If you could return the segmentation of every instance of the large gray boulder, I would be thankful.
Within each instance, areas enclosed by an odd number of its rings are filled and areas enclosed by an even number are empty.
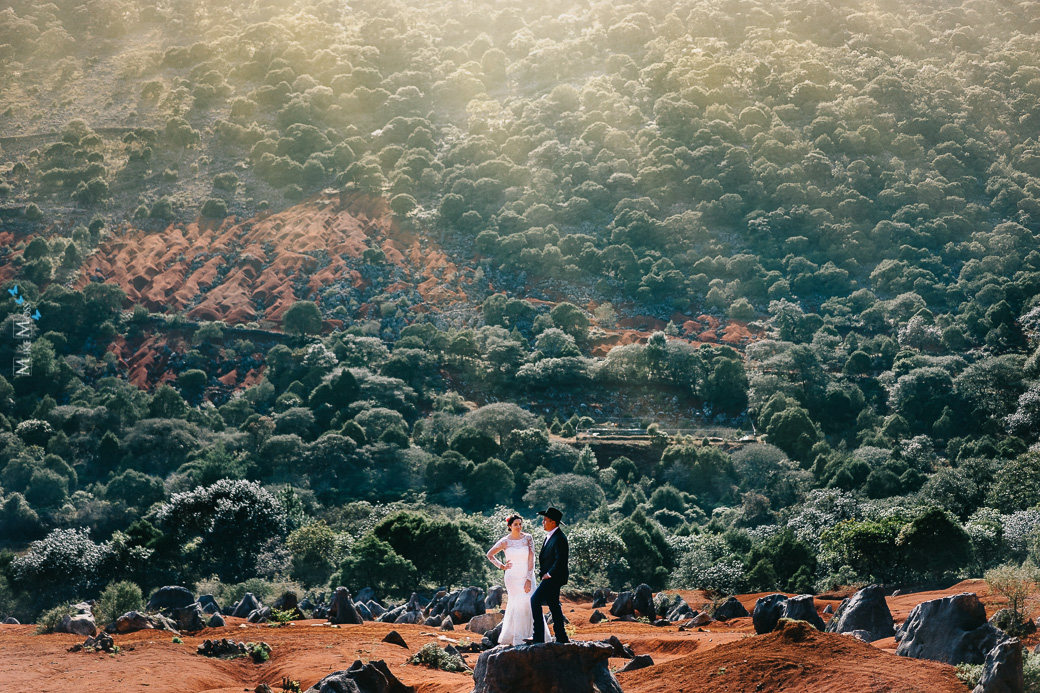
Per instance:
[[[356,601],[362,601],[366,602],[375,598],[375,590],[371,587],[365,587],[360,590],[356,596]]]
[[[756,603],[752,617],[756,634],[762,634],[772,632],[781,618],[806,621],[822,632],[825,628],[825,624],[815,610],[813,595],[801,595],[789,598],[782,594],[774,594],[759,599]]]
[[[155,591],[151,596],[146,606],[146,611],[152,612],[165,611],[176,608],[181,608],[188,607],[196,601],[192,592],[186,588],[181,586],[165,586]]]
[[[747,610],[739,600],[734,596],[730,596],[713,611],[712,616],[715,620],[722,621],[734,618],[745,617],[750,615]]]
[[[208,614],[221,613],[221,608],[212,595],[206,594],[199,596],[198,601],[204,612]]]
[[[205,614],[200,604],[196,602],[186,607],[180,608],[175,608],[170,610],[170,616],[176,625],[177,629],[181,631],[201,631],[206,625],[204,618]]]
[[[1017,638],[1012,638],[997,645],[987,655],[980,683],[974,688],[972,693],[1022,693],[1025,689],[1025,684],[1023,670],[1023,649],[1021,641]]]
[[[328,618],[331,623],[336,624],[362,624],[363,620],[355,608],[350,594],[346,587],[341,586],[336,588],[331,607],[330,606]]]
[[[485,609],[493,609],[501,607],[502,603],[502,597],[505,592],[505,588],[499,585],[495,585],[490,587],[484,601],[485,603]]]
[[[157,614],[153,615],[148,615],[135,611],[125,613],[116,619],[115,624],[114,632],[124,634],[150,629],[165,630],[176,633],[177,631],[173,622],[165,617]]]
[[[1004,633],[987,622],[985,608],[974,593],[962,593],[953,596],[927,601],[917,605],[894,635],[898,643],[896,650],[897,655],[938,661],[953,665],[962,663],[981,664],[985,662],[988,653],[1007,638]]]
[[[336,672],[325,677],[308,689],[305,693],[414,693],[414,687],[405,685],[399,681],[386,664],[381,660],[376,660],[364,665],[360,660],[356,660],[349,669]]]
[[[762,634],[772,632],[781,618],[784,604],[787,600],[786,594],[772,594],[758,599],[752,613],[753,624],[756,634]]]
[[[450,613],[455,623],[458,624],[468,623],[473,617],[485,613],[485,608],[482,590],[476,587],[472,586],[464,589],[459,595],[455,603],[451,608]]]
[[[81,613],[73,615],[66,615],[56,627],[54,632],[89,636],[93,636],[97,634],[98,630],[93,615],[89,613]]]
[[[825,625],[815,608],[815,603],[813,595],[808,594],[789,598],[784,604],[782,610],[781,617],[793,620],[800,620],[808,622],[820,631],[825,630]]]
[[[262,603],[255,597],[253,593],[246,593],[236,606],[230,615],[239,618],[248,618],[251,613],[263,607]]]
[[[624,591],[619,594],[614,601],[609,610],[610,614],[615,617],[620,617],[634,614],[635,610],[634,605],[633,593],[630,591]]]
[[[210,618],[207,625],[211,628],[215,628],[224,627],[226,623],[223,617],[218,613],[213,613]]]
[[[514,647],[498,646],[481,654],[473,671],[474,693],[622,693],[622,689],[608,667],[608,662],[614,651],[611,646],[596,642],[573,642],[569,643],[541,643]]]
[[[633,608],[638,616],[645,617],[652,621],[656,620],[656,609],[654,603],[652,589],[646,584],[640,584],[636,589],[633,596]]]
[[[482,635],[500,624],[503,620],[504,614],[500,612],[495,613],[487,613],[476,616],[470,620],[465,629],[481,635]]]
[[[354,601],[354,607],[355,609],[364,621],[374,621],[375,619],[373,615],[364,602],[358,601]]]
[[[881,587],[877,585],[871,585],[863,588],[842,601],[837,611],[827,625],[826,631],[832,633],[847,633],[857,631],[865,631],[869,633],[868,640],[872,641],[894,636],[895,632],[894,622]]]

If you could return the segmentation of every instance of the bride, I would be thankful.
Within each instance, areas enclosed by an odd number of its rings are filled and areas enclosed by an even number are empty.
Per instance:
[[[530,596],[535,584],[534,574],[535,558],[532,535],[522,532],[522,518],[515,514],[507,517],[507,524],[510,532],[492,547],[487,554],[488,559],[498,568],[505,570],[505,585],[507,592],[507,605],[498,642],[505,645],[521,645],[525,639],[531,638],[533,634],[533,620]],[[505,552],[505,563],[499,561],[495,556],[501,551]]]

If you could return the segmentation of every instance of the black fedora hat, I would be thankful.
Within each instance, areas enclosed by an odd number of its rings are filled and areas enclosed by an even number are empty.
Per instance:
[[[549,519],[554,521],[558,524],[562,523],[562,515],[561,511],[554,507],[549,506],[545,511],[538,511],[537,514],[542,515]]]

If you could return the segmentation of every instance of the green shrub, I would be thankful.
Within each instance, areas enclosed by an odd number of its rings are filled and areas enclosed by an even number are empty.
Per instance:
[[[44,634],[53,633],[63,620],[65,616],[70,616],[78,613],[71,602],[66,602],[43,612],[37,619],[35,634]]]
[[[468,672],[469,670],[462,658],[457,654],[451,654],[434,643],[426,643],[408,662],[415,665],[421,665],[450,672]]]
[[[94,614],[99,624],[107,624],[114,621],[120,616],[130,611],[139,611],[143,606],[144,601],[141,588],[135,583],[128,581],[122,581],[109,584],[102,593],[93,609]]]

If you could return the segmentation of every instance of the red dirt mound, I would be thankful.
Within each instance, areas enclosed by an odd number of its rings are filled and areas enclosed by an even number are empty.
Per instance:
[[[844,693],[875,693],[882,691],[905,693],[964,693],[964,684],[957,679],[952,667],[932,662],[897,657],[848,636],[820,633],[804,622],[786,622],[775,632],[761,636],[752,636],[638,671],[618,674],[618,680],[626,693],[715,693],[719,691],[766,693],[786,691],[809,692],[840,691]]]
[[[360,271],[366,263],[361,256],[369,248],[381,250],[387,262],[404,269],[405,286],[413,286],[432,307],[450,305],[467,297],[460,285],[468,282],[444,254],[427,239],[401,231],[383,205],[359,196],[342,199],[322,197],[275,214],[239,222],[173,224],[159,234],[131,228],[107,240],[84,264],[79,289],[94,278],[119,284],[127,293],[129,303],[140,303],[154,311],[184,311],[193,320],[224,320],[230,324],[254,321],[276,324],[295,300],[305,299],[321,302],[322,291],[335,286],[362,288],[366,283]]]

